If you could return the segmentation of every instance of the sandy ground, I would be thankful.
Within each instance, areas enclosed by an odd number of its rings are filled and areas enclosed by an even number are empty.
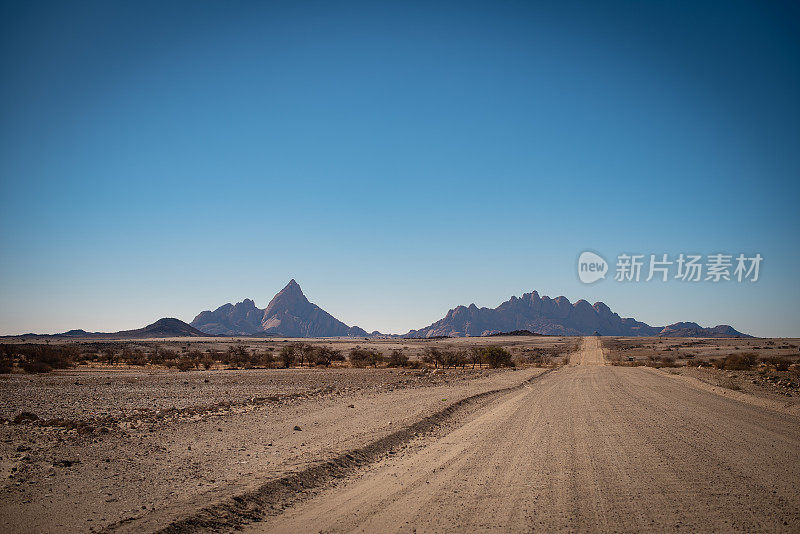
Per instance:
[[[83,532],[122,528],[134,531],[154,531],[183,515],[252,490],[263,483],[299,471],[382,438],[464,398],[489,391],[516,386],[542,373],[542,369],[495,371],[450,370],[436,373],[382,369],[304,369],[189,372],[108,371],[99,373],[75,370],[42,377],[9,375],[2,382],[3,410],[10,415],[27,408],[44,417],[99,416],[92,425],[75,429],[25,424],[0,426],[0,532]]]
[[[725,397],[652,369],[605,366],[598,339],[586,337],[581,352],[571,357],[571,364],[485,406],[448,434],[418,440],[414,445],[306,501],[249,528],[261,532],[345,532],[602,531],[759,531],[800,532],[800,418]]]

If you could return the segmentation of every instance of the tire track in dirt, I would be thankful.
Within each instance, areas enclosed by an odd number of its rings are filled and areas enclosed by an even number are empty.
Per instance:
[[[129,520],[124,520],[105,528],[104,532],[130,532],[153,531],[165,533],[182,533],[206,531],[234,530],[246,525],[280,513],[288,506],[295,505],[322,488],[357,471],[386,456],[395,453],[396,449],[447,424],[457,417],[465,415],[489,404],[496,399],[521,390],[551,371],[547,370],[518,385],[484,392],[467,397],[417,422],[369,444],[342,454],[337,457],[280,478],[270,480],[252,491],[232,497],[191,512],[179,515],[177,519],[169,517],[172,511],[164,511]]]

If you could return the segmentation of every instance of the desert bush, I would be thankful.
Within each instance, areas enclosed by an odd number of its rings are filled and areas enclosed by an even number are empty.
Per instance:
[[[222,362],[230,366],[240,367],[249,364],[251,360],[251,356],[249,351],[245,345],[241,344],[234,345],[230,345],[222,358]]]
[[[183,356],[177,360],[176,366],[179,371],[188,371],[196,368],[196,362],[190,357]]]
[[[400,367],[407,367],[409,363],[409,358],[401,351],[396,349],[393,350],[388,359],[388,366],[397,368]]]
[[[284,368],[290,368],[293,364],[296,358],[295,347],[293,344],[287,344],[281,348],[279,355]]]
[[[655,365],[658,367],[677,367],[678,365],[676,362],[674,357],[668,356],[664,356],[659,358],[658,363]]]
[[[472,366],[473,370],[477,364],[481,368],[483,361],[483,354],[479,347],[471,347],[469,350],[469,356]]]
[[[210,355],[205,355],[200,361],[200,363],[203,367],[205,370],[209,370],[214,365],[215,361]]]
[[[508,367],[513,367],[514,365],[511,353],[503,347],[495,346],[489,346],[482,349],[484,360],[488,363],[491,368]]]
[[[302,367],[306,363],[310,363],[314,360],[317,349],[313,346],[308,344],[303,343],[299,343],[297,346],[296,353],[298,358],[299,364]]]
[[[72,367],[75,361],[80,355],[80,350],[75,346],[70,346],[30,344],[22,345],[5,345],[2,350],[2,359],[5,363],[4,367],[10,372],[15,360],[24,371],[30,373],[45,373],[57,369],[62,369]]]
[[[116,350],[112,347],[107,347],[101,350],[101,361],[104,361],[110,365],[113,365],[116,359]]]
[[[137,349],[132,349],[129,347],[124,347],[122,352],[121,359],[123,362],[130,365],[143,366],[147,365],[148,361],[147,357],[141,350]]]
[[[723,360],[723,369],[730,370],[750,370],[757,362],[757,355],[754,353],[742,353],[738,354],[732,354],[728,356]]]
[[[344,357],[339,350],[335,350],[329,347],[322,346],[315,349],[312,358],[312,360],[315,365],[329,367],[333,361],[340,361],[344,360]]]
[[[468,361],[468,357],[466,351],[460,350],[452,350],[444,352],[444,360],[443,362],[445,367],[465,367]]]
[[[386,359],[379,351],[356,347],[350,350],[349,359],[353,367],[363,368],[372,365],[376,367]]]
[[[350,350],[348,357],[350,362],[353,367],[362,368],[367,366],[369,362],[369,350],[356,347]]]
[[[434,346],[427,348],[422,357],[422,361],[429,364],[433,364],[437,369],[442,362],[443,358],[442,351]]]
[[[270,350],[264,350],[266,351],[258,352],[254,351],[251,357],[251,362],[255,365],[261,367],[271,367],[275,360],[274,356]]]

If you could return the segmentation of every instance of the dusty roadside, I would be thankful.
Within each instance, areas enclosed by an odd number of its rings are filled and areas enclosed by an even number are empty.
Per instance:
[[[310,386],[291,392],[290,385],[276,395],[246,396],[227,405],[212,404],[213,409],[203,410],[191,403],[173,410],[146,410],[146,396],[136,398],[136,417],[131,423],[121,407],[115,415],[116,426],[100,427],[82,433],[80,428],[6,424],[0,428],[0,467],[3,483],[0,493],[0,529],[17,532],[95,531],[156,516],[160,525],[172,516],[245,492],[273,478],[278,478],[365,445],[424,418],[461,399],[488,391],[516,386],[543,372],[541,368],[515,371],[479,372],[421,376],[410,372],[406,375],[375,375],[374,370],[355,370],[322,387]],[[313,370],[312,380],[327,380],[323,370]],[[214,374],[203,374],[202,380],[214,381]],[[157,408],[163,400],[152,401]],[[218,393],[225,398],[225,388]]]
[[[754,372],[740,371],[729,371],[707,368],[650,368],[642,367],[652,372],[665,374],[691,387],[729,398],[755,406],[793,415],[800,415],[800,398],[791,380],[770,381]]]

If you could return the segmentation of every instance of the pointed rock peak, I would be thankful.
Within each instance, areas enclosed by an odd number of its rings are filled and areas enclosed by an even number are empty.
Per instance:
[[[289,283],[276,295],[276,297],[281,295],[292,296],[297,296],[304,297],[302,290],[298,283],[292,278]]]
[[[298,283],[293,279],[292,278],[282,291],[290,290],[295,291],[302,293],[302,291]]]
[[[268,313],[275,308],[278,307],[284,308],[293,306],[299,304],[307,304],[308,302],[300,287],[293,278],[284,288],[273,297],[268,306],[266,312]]]

